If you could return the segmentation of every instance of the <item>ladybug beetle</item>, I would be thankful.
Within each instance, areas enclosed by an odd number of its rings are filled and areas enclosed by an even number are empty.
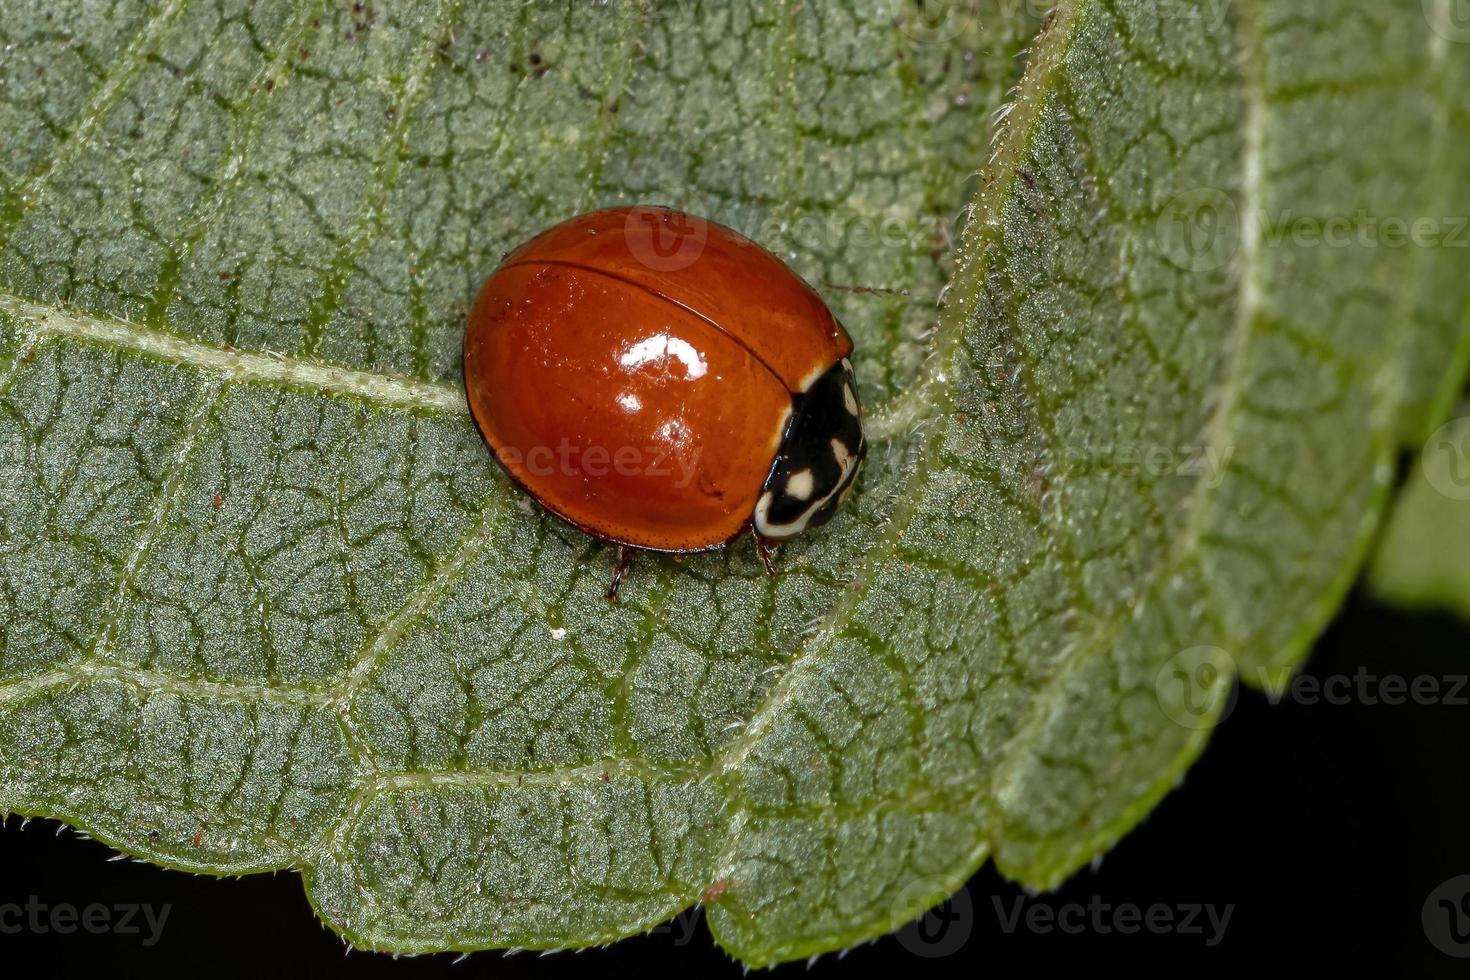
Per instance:
[[[767,571],[775,575],[771,546],[827,521],[852,488],[866,449],[846,332],[815,292],[773,254],[728,228],[676,210],[643,206],[597,210],[557,225],[508,254],[482,287],[470,313],[463,345],[469,409],[495,457],[512,479],[550,512],[582,531],[620,546],[608,596],[614,600],[636,549],[687,554],[725,547],[750,530]]]

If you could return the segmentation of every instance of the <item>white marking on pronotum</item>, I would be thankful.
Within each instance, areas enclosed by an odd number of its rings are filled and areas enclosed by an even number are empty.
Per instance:
[[[842,472],[842,477],[839,481],[839,485],[848,475],[853,462],[851,451],[840,439],[834,437],[830,441],[833,456]]]
[[[859,460],[852,477],[842,489],[838,497],[838,507],[843,505],[855,487],[857,480],[857,474],[861,470],[862,460]]]
[[[786,435],[788,426],[793,414],[793,406],[789,402],[783,410],[781,417],[773,432],[772,438],[770,443],[773,457],[779,453]]]
[[[809,391],[813,384],[821,377],[825,374],[827,369],[819,365],[799,380],[797,390],[802,393]]]
[[[785,491],[786,495],[799,500],[805,501],[810,499],[814,489],[814,478],[811,469],[804,469],[795,473],[789,478]]]
[[[858,461],[840,439],[832,438],[831,445],[834,457],[842,471],[838,480],[830,491],[814,502],[794,520],[784,524],[771,523],[768,513],[774,501],[774,493],[768,490],[758,499],[753,518],[755,528],[764,537],[781,540],[795,536],[806,529],[814,515],[822,510],[835,495],[850,488],[856,473]]]
[[[844,404],[849,414],[855,417],[859,415],[859,407],[854,393],[850,384],[844,381],[843,386],[843,392]]]

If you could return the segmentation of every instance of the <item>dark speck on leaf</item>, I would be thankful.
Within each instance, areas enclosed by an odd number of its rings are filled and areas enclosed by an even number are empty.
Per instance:
[[[222,509],[224,501],[223,495],[217,491],[211,498],[211,507],[217,511]]]
[[[474,57],[477,63],[483,63],[490,58],[490,53],[488,49],[484,49],[482,48],[477,51]]]

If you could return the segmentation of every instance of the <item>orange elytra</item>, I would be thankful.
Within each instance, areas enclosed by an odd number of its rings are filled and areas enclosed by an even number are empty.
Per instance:
[[[676,210],[639,206],[593,211],[557,225],[508,254],[484,284],[469,315],[464,350],[467,397],[472,414],[500,466],[543,507],[583,532],[621,546],[610,592],[613,597],[636,549],[680,553],[720,549],[750,530],[768,570],[774,571],[770,546],[827,521],[852,487],[865,451],[847,333],[815,292],[773,254],[726,227]]]

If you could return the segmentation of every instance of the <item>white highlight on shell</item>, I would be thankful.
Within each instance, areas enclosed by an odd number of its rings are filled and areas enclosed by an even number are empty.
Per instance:
[[[855,417],[859,415],[859,407],[854,393],[850,384],[844,381],[843,390],[844,405],[849,414]]]
[[[683,366],[687,380],[697,380],[708,372],[708,364],[703,354],[682,338],[674,337],[666,333],[658,333],[645,338],[630,346],[619,355],[619,364],[626,369],[634,370],[651,365],[662,365],[667,369],[669,360],[676,360]]]

